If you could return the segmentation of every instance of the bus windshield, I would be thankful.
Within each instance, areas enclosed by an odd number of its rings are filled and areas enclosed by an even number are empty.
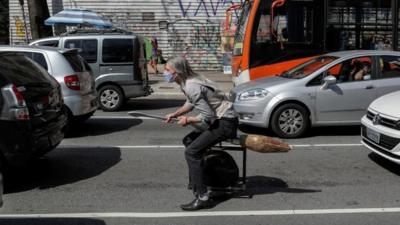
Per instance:
[[[294,68],[289,71],[287,71],[283,72],[280,76],[285,78],[294,79],[301,79],[308,76],[324,66],[328,64],[337,59],[337,57],[329,56],[321,56],[308,61],[302,64],[301,64]]]
[[[251,8],[251,3],[248,1],[243,2],[242,11],[238,20],[237,29],[235,34],[234,43],[234,48],[233,55],[236,56],[242,55],[243,49],[243,44],[245,36],[246,29],[248,21]]]

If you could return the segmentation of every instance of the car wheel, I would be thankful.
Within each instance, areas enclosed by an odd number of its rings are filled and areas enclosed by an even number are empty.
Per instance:
[[[101,87],[98,94],[98,100],[100,108],[105,111],[115,111],[119,109],[122,105],[124,100],[124,96],[120,88],[116,86],[112,85],[108,85]]]
[[[67,121],[63,129],[63,132],[66,134],[70,131],[72,123],[72,119],[73,117],[72,113],[66,105],[63,105],[62,111],[65,116],[67,117]]]
[[[277,108],[273,114],[271,120],[271,128],[273,132],[277,135],[282,138],[296,138],[302,136],[307,130],[310,124],[309,115],[305,108],[297,104],[289,103],[290,104],[285,104]]]

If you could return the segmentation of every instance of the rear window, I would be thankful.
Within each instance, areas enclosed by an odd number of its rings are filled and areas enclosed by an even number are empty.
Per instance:
[[[46,70],[48,70],[48,66],[45,58],[43,54],[41,53],[24,52],[23,52],[25,56],[29,57],[31,59],[40,65]]]
[[[103,54],[102,61],[106,63],[128,63],[126,62],[132,63],[133,61],[133,40],[131,39],[104,39],[103,44],[103,49],[102,47]]]
[[[82,72],[84,71],[84,67],[82,58],[78,55],[76,54],[68,53],[63,55],[65,56],[65,57],[72,67],[75,72]]]
[[[15,85],[23,85],[35,83],[49,83],[51,79],[49,74],[41,67],[36,65],[33,61],[26,57],[22,55],[18,54],[0,54],[0,74]]]

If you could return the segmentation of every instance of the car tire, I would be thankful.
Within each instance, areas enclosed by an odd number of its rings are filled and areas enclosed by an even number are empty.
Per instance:
[[[271,121],[271,128],[274,133],[278,136],[282,138],[296,138],[302,136],[308,130],[310,123],[309,114],[306,109],[298,104],[293,103],[289,103],[280,106],[275,110],[272,116]]]
[[[72,113],[66,105],[64,103],[62,111],[65,116],[66,116],[67,120],[66,124],[63,129],[64,134],[67,134],[71,129],[73,116]]]
[[[114,85],[107,85],[102,87],[101,87],[98,92],[98,99],[99,107],[104,111],[115,111],[119,110],[121,106],[122,106],[124,101],[124,97],[123,93],[120,88]]]

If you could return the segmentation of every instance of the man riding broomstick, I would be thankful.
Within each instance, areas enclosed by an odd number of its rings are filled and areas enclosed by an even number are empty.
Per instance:
[[[183,126],[191,125],[197,128],[182,139],[185,146],[185,158],[187,162],[189,170],[189,188],[193,190],[194,200],[186,204],[180,206],[182,210],[191,211],[214,207],[215,205],[205,184],[203,183],[204,173],[202,165],[204,154],[209,148],[224,140],[237,138],[238,119],[232,103],[221,90],[219,90],[216,84],[208,79],[194,72],[186,59],[182,57],[175,57],[167,61],[163,74],[165,81],[177,83],[186,97],[186,103],[174,112],[166,115],[164,121],[168,123],[178,122],[176,123]],[[257,135],[241,135],[240,140],[242,146],[255,151],[262,152],[286,152],[290,150],[290,146],[282,142],[268,137]],[[195,116],[188,116],[184,115],[195,109],[199,111],[199,115]],[[135,112],[130,114],[135,116]]]

